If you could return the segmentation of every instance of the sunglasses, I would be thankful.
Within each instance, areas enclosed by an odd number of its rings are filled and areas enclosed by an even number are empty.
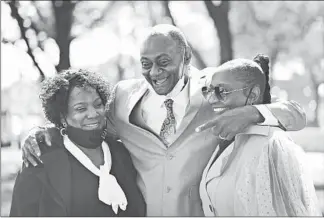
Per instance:
[[[208,88],[207,86],[203,86],[201,90],[203,95],[205,99],[209,100],[208,95],[211,94],[215,96],[218,100],[223,102],[225,101],[228,94],[233,93],[235,92],[244,90],[249,88],[250,87],[245,87],[241,89],[237,89],[229,91],[226,91],[223,87],[215,86],[216,87],[211,86]]]

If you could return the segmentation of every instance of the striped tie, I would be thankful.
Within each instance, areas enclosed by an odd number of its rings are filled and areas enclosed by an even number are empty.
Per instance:
[[[167,110],[167,115],[162,125],[161,131],[160,132],[160,136],[162,140],[165,145],[169,145],[168,138],[174,134],[176,133],[176,122],[172,107],[173,105],[173,100],[171,99],[167,99],[164,103]]]

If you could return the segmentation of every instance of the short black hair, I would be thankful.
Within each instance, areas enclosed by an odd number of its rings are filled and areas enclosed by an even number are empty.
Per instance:
[[[178,48],[180,51],[184,51],[189,45],[185,36],[181,30],[177,27],[169,24],[158,24],[151,29],[149,36],[163,35],[171,37],[176,43]]]
[[[45,114],[46,119],[53,123],[57,127],[62,127],[61,119],[61,115],[65,116],[67,112],[67,107],[70,93],[73,87],[91,87],[95,89],[98,93],[104,105],[108,105],[113,99],[110,83],[99,74],[88,70],[82,69],[69,69],[63,71],[52,77],[48,78],[42,82],[41,91],[39,96],[41,100],[43,110]]]

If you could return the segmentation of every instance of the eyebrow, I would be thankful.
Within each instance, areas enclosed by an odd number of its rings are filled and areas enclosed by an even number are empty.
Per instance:
[[[163,54],[159,54],[155,59],[158,59],[162,57],[167,56],[167,58],[172,59],[169,54],[165,53],[161,53]],[[142,62],[143,59],[147,60],[151,60],[149,58],[144,56],[145,57],[141,57],[140,59]]]

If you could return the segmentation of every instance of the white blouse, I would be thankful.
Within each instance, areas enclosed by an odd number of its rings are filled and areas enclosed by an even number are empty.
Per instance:
[[[313,216],[321,216],[321,215],[311,175],[307,168],[306,156],[303,150],[290,139],[287,133],[276,127],[260,126],[253,126],[244,133],[237,135],[234,142],[226,148],[216,161],[212,164],[218,149],[216,149],[203,174],[201,183],[200,192],[204,210],[206,216]]]

